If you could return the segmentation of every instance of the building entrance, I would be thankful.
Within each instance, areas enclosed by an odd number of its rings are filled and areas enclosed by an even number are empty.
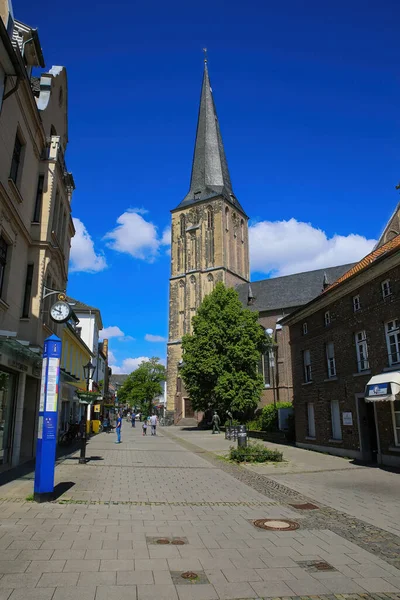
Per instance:
[[[15,406],[17,375],[6,371],[0,368],[0,467],[8,464],[11,460],[11,455]]]
[[[374,402],[366,402],[364,398],[357,398],[358,406],[359,424],[360,446],[363,461],[376,462],[378,453],[378,442],[376,424]]]

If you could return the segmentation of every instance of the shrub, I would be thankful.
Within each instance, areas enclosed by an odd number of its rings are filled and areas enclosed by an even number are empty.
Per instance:
[[[234,461],[239,463],[242,462],[254,462],[258,463],[267,462],[280,462],[283,460],[283,456],[282,452],[265,447],[262,443],[255,443],[254,444],[250,444],[245,448],[239,448],[231,447],[229,458]]]
[[[257,418],[246,423],[246,426],[247,430],[252,431],[261,431],[262,427],[261,417],[257,417]]]
[[[279,402],[275,405],[271,404],[263,407],[261,415],[261,422],[263,431],[276,431],[278,428],[278,408],[288,408],[292,407],[292,403],[288,402]]]
[[[232,424],[228,418],[225,423],[225,427],[233,426],[237,426],[241,425],[240,421],[236,419],[232,419]]]

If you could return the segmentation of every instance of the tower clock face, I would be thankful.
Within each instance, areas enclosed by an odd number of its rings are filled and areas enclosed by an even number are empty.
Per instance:
[[[50,310],[50,315],[52,320],[58,323],[62,323],[68,321],[71,315],[71,307],[67,302],[59,300],[53,304]]]

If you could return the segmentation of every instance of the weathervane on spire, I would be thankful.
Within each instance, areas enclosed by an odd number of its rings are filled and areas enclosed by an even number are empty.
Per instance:
[[[204,58],[204,62],[206,65],[208,61],[207,54],[207,48],[203,48]]]

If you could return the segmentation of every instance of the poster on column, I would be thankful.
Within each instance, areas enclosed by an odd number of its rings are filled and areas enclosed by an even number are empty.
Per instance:
[[[39,412],[43,412],[45,407],[45,389],[46,375],[47,363],[48,359],[44,358],[42,362],[42,373],[41,380],[40,397]]]
[[[59,377],[59,369],[60,359],[58,358],[50,357],[48,360],[48,374],[47,385],[46,402],[46,406],[45,410],[48,412],[56,412],[57,410],[58,389]]]

